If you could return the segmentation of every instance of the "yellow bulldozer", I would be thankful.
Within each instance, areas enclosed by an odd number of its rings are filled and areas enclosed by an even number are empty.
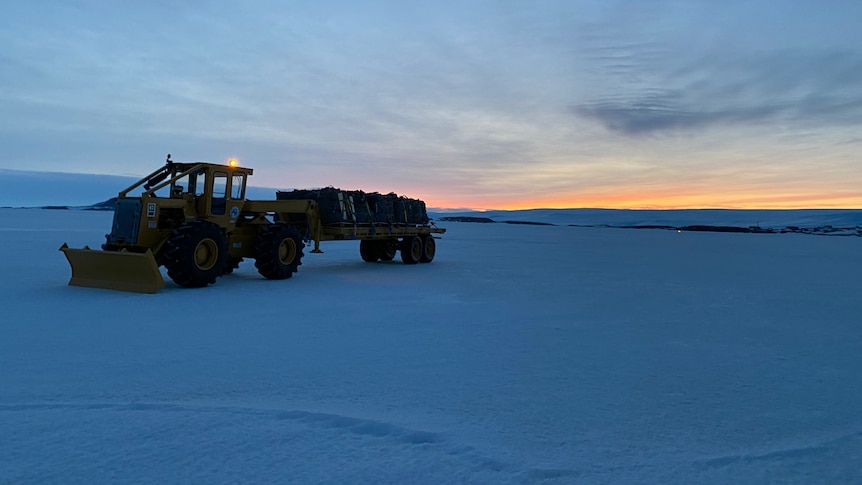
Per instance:
[[[239,166],[235,159],[223,164],[173,162],[169,154],[164,165],[118,194],[111,231],[100,250],[70,248],[64,243],[61,248],[71,267],[70,285],[154,294],[165,285],[159,266],[164,266],[169,277],[179,286],[189,288],[204,287],[215,282],[218,277],[233,272],[245,258],[254,259],[258,272],[267,279],[290,279],[301,264],[305,242],[314,242],[313,253],[321,253],[320,241],[339,240],[359,240],[359,254],[366,262],[391,261],[399,250],[404,264],[431,263],[436,253],[435,235],[444,233],[445,229],[437,227],[428,219],[424,202],[395,195],[344,191],[332,188],[277,193],[276,200],[246,200],[246,187],[253,170]]]

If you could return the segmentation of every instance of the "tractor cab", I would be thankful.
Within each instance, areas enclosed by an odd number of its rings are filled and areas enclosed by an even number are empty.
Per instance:
[[[172,164],[170,170],[171,181],[169,198],[182,198],[190,196],[196,199],[210,195],[219,209],[224,207],[227,199],[238,200],[244,199],[247,178],[251,173],[251,169],[241,169],[236,167],[235,160],[230,160],[235,164],[226,166],[210,164]]]
[[[153,172],[119,194],[118,199],[126,199],[131,191],[142,186],[141,200],[152,199],[160,199],[183,200],[189,207],[186,212],[199,218],[216,217],[230,215],[230,211],[244,200],[248,178],[253,173],[252,169],[238,167],[238,162],[234,159],[229,160],[227,165],[204,163],[178,163],[172,161],[169,154],[163,167]],[[176,203],[162,200],[159,205],[175,207]]]
[[[252,169],[238,167],[238,162],[234,159],[229,160],[228,165],[223,165],[207,163],[177,163],[172,161],[169,154],[164,166],[121,193],[121,197],[125,196],[130,190],[143,184],[143,191],[151,196],[169,184],[170,188],[170,198],[181,198],[185,193],[199,198],[210,193],[217,197],[226,197],[228,193],[232,199],[243,199],[248,174],[252,174]]]

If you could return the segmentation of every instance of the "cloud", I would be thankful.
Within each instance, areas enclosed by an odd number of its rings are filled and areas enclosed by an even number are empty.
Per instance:
[[[641,135],[661,132],[674,131],[696,130],[721,123],[762,121],[782,111],[786,108],[774,105],[759,105],[734,108],[711,110],[699,109],[695,106],[689,105],[677,94],[673,92],[623,101],[602,101],[586,105],[574,106],[570,109],[576,114],[585,118],[596,120],[612,131],[629,135]]]
[[[720,55],[700,59],[678,68],[652,74],[650,82],[616,84],[618,92],[600,95],[581,103],[570,105],[570,112],[579,117],[597,122],[613,132],[634,136],[708,130],[718,125],[737,124],[756,124],[778,121],[799,126],[846,125],[862,124],[862,53],[856,51],[836,50],[823,52],[809,51],[785,51],[740,57]]]

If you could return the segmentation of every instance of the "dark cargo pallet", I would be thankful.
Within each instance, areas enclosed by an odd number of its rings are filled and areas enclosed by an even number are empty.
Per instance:
[[[365,224],[375,226],[398,225],[427,225],[429,221],[424,201],[394,194],[366,193],[362,191],[346,191],[332,187],[318,189],[299,189],[291,191],[279,191],[276,195],[277,200],[292,200],[307,199],[314,200],[319,208],[322,224],[328,226],[346,224],[352,225]]]

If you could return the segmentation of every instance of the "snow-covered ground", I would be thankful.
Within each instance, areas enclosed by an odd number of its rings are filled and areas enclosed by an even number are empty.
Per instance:
[[[0,305],[0,483],[860,483],[862,478],[862,238],[780,234],[736,234],[449,222],[433,264],[362,263],[356,242],[323,243],[324,255],[307,254],[299,273],[288,281],[264,281],[249,261],[210,288],[186,291],[169,282],[159,294],[145,295],[65,286],[70,274],[59,245],[98,247],[111,224],[111,212],[0,209]]]

